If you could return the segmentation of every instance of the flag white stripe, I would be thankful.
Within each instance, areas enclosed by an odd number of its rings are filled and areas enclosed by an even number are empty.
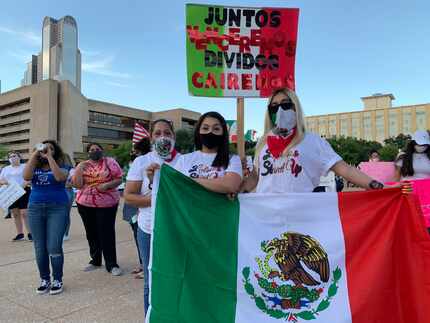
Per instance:
[[[261,242],[273,240],[275,238],[281,239],[281,234],[290,231],[312,236],[319,242],[328,255],[331,274],[338,266],[342,272],[342,276],[338,284],[338,292],[330,301],[330,307],[318,313],[317,318],[311,322],[351,323],[351,316],[346,279],[345,258],[345,247],[342,226],[340,220],[337,197],[337,193],[309,193],[301,194],[276,195],[272,194],[264,195],[264,203],[262,203],[261,194],[239,194],[240,206],[240,215],[238,245],[238,257],[236,323],[249,323],[250,319],[254,322],[279,322],[279,320],[271,317],[258,309],[254,300],[245,292],[242,271],[244,267],[251,267],[250,278],[256,293],[261,296],[264,292],[259,286],[253,274],[260,272],[257,262],[256,257],[264,260],[265,254],[261,249]],[[303,308],[299,310],[288,310],[294,312],[316,309],[321,300],[326,297],[332,278],[332,273],[329,282],[321,286],[325,289],[318,300],[313,303],[309,304],[310,308]],[[272,269],[280,270],[273,258],[269,263]],[[306,271],[320,281],[318,275],[307,269]],[[278,280],[279,284],[293,284],[291,280],[286,282]],[[271,306],[271,300],[265,302]]]

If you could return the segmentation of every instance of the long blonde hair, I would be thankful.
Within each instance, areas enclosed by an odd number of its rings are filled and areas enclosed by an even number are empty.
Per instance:
[[[277,95],[281,93],[285,95],[293,102],[295,106],[296,116],[297,120],[296,133],[293,139],[290,144],[286,147],[282,153],[282,156],[287,156],[290,149],[302,141],[304,137],[305,133],[305,127],[304,116],[302,108],[299,100],[295,92],[287,88],[282,88],[275,90],[268,100],[268,107],[272,103],[273,98]],[[255,154],[254,163],[257,170],[258,166],[259,156],[261,151],[267,142],[267,137],[275,126],[270,116],[268,108],[267,108],[265,113],[264,134],[260,139],[256,147]]]

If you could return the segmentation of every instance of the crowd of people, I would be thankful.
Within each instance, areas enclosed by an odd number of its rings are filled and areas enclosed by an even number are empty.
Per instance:
[[[88,241],[90,261],[84,268],[85,273],[101,268],[103,260],[106,270],[116,277],[123,274],[117,261],[115,230],[116,216],[120,200],[119,185],[125,180],[123,219],[129,223],[137,250],[137,266],[133,272],[136,278],[143,279],[144,307],[146,313],[149,301],[148,265],[150,260],[153,223],[151,208],[152,204],[152,189],[155,173],[165,162],[211,191],[224,194],[230,199],[240,192],[276,193],[313,192],[320,183],[320,178],[330,171],[361,188],[371,190],[384,188],[384,184],[370,177],[356,168],[345,163],[324,138],[306,131],[302,107],[294,91],[284,88],[275,91],[269,99],[266,111],[264,133],[257,145],[252,171],[246,170],[246,162],[229,152],[229,138],[227,124],[223,116],[216,112],[207,112],[200,117],[194,131],[194,152],[181,155],[175,148],[175,130],[171,121],[164,119],[153,120],[150,129],[150,136],[135,144],[130,155],[130,162],[123,170],[115,159],[105,156],[103,147],[95,142],[87,146],[88,160],[81,161],[76,166],[55,141],[47,140],[37,146],[26,164],[21,164],[19,153],[9,152],[10,165],[4,168],[0,175],[0,185],[6,185],[13,180],[24,188],[27,193],[10,207],[18,231],[14,241],[24,239],[24,226],[27,230],[28,238],[33,240],[37,266],[41,281],[36,293],[57,294],[63,292],[63,266],[64,262],[63,241],[68,239],[71,205],[75,199]],[[427,131],[418,131],[395,163],[398,181],[419,178],[430,178],[430,137]],[[378,151],[370,154],[370,161],[378,161]],[[73,190],[77,190],[76,198]]]

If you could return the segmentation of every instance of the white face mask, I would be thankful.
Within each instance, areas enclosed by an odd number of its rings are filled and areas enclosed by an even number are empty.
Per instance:
[[[169,159],[171,156],[172,151],[174,150],[175,144],[175,140],[169,137],[160,137],[156,139],[155,140],[153,144],[153,150],[163,159]]]
[[[287,110],[286,111],[281,108],[279,108],[276,114],[276,120],[275,125],[276,123],[276,128],[281,129],[286,129],[289,131],[296,127],[297,123],[297,119],[295,111],[291,109]]]
[[[427,150],[428,146],[429,145],[415,145],[414,147],[416,152],[419,153],[423,153]]]
[[[18,157],[11,157],[13,158],[9,158],[9,162],[11,165],[15,165],[19,163],[20,162],[20,158]]]

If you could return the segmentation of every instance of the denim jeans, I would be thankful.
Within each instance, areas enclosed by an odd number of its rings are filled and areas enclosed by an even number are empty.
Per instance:
[[[149,304],[149,273],[148,269],[150,254],[151,235],[144,232],[142,229],[138,228],[137,233],[137,237],[139,246],[139,250],[142,261],[142,266],[144,274],[144,305],[145,317],[148,310]]]
[[[65,231],[65,235],[67,236],[69,235],[70,225],[71,220],[70,219],[70,214],[74,199],[75,195],[73,189],[69,188],[71,189],[66,189],[67,194],[69,199],[69,203],[67,207],[66,212],[68,219],[68,224]]]
[[[62,281],[64,258],[62,245],[63,243],[63,237],[69,220],[66,214],[67,204],[45,203],[34,203],[29,205],[28,210],[28,220],[32,233],[36,259],[41,279],[50,280],[50,264],[51,262],[53,276],[54,280]]]

